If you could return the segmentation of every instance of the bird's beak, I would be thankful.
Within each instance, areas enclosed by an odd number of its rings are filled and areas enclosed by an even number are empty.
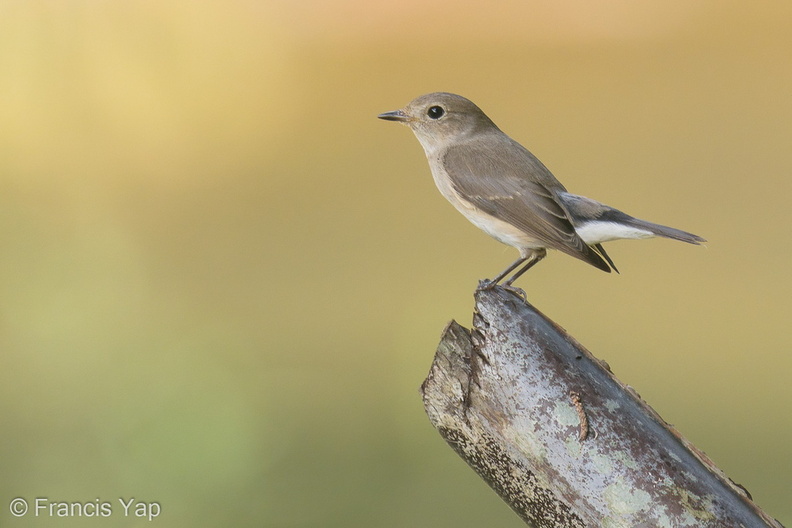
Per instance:
[[[408,123],[411,119],[404,111],[400,110],[396,110],[394,111],[386,112],[378,115],[377,117],[384,120],[395,121],[403,123]]]

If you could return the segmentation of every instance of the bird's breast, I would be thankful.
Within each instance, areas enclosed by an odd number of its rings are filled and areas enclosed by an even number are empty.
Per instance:
[[[459,194],[454,188],[450,178],[439,160],[430,164],[434,181],[441,194],[460,212],[473,224],[495,239],[507,245],[520,249],[532,249],[544,247],[540,242],[511,224],[486,213],[463,198]]]

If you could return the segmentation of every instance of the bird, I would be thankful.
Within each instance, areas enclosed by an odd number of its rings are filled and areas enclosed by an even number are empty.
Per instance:
[[[425,152],[435,184],[442,195],[471,222],[493,238],[518,250],[519,258],[491,280],[482,281],[481,289],[489,289],[499,284],[511,289],[514,281],[545,257],[548,250],[558,250],[606,272],[619,271],[601,244],[614,240],[662,237],[697,245],[707,242],[704,238],[685,231],[639,219],[595,200],[568,192],[543,163],[527,149],[500,130],[486,114],[471,101],[459,95],[445,92],[436,92],[417,97],[402,109],[378,114],[378,118],[407,125],[414,133]]]

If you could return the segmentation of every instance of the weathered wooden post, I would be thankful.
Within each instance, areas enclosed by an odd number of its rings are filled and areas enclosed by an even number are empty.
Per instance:
[[[497,492],[528,525],[540,528],[579,527],[719,527],[783,527],[754,504],[746,491],[727,478],[706,455],[687,442],[631,389],[614,377],[607,365],[595,358],[561,328],[511,292],[497,287],[477,292],[473,329],[467,330],[453,320],[445,329],[429,374],[422,386],[423,403],[430,419],[447,443]]]

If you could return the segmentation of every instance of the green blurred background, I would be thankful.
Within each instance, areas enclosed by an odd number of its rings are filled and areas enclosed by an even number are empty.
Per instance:
[[[472,98],[508,133],[533,150],[568,188],[645,218],[695,232],[709,239],[706,249],[662,240],[613,243],[607,247],[623,274],[611,276],[556,252],[519,282],[533,302],[597,355],[781,522],[792,525],[792,360],[789,220],[792,165],[792,6],[788,2],[520,0],[497,2],[404,1],[24,1],[0,2],[0,526],[85,526],[86,519],[13,518],[7,507],[12,498],[116,502],[103,526],[149,525],[123,516],[118,497],[161,503],[160,526],[395,527],[523,526],[519,519],[445,446],[424,415],[418,392],[444,325],[452,317],[469,326],[474,286],[512,261],[516,253],[479,232],[447,204],[435,189],[422,150],[408,129],[375,118],[428,91],[449,90]]]

